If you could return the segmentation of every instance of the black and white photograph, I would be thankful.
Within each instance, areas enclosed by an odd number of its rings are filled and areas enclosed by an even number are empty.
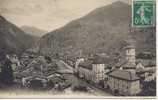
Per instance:
[[[119,97],[124,98],[128,97],[141,98],[156,98],[156,17],[156,0],[0,0],[0,98],[78,98],[115,98]]]

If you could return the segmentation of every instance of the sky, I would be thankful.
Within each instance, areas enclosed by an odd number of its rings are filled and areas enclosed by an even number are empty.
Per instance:
[[[47,31],[51,31],[55,29],[59,28],[71,21],[73,20],[81,17],[84,16],[90,12],[95,9],[112,3],[119,0],[0,0],[0,14],[5,17],[5,18],[19,27],[24,25],[31,26]],[[129,2],[128,0],[127,0],[122,0],[120,1]]]

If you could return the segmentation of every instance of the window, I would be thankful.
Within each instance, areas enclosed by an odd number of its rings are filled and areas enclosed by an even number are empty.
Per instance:
[[[129,89],[129,85],[127,81],[126,85],[127,84],[126,88]]]
[[[124,82],[122,80],[122,89],[124,86]]]

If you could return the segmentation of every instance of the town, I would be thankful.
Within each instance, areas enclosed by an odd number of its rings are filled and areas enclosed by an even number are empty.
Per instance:
[[[136,55],[136,51],[135,47],[132,43],[128,43],[127,45],[123,47],[122,56],[115,56],[113,60],[112,57],[110,57],[105,53],[91,55],[87,57],[76,57],[75,59],[71,58],[60,57],[57,53],[55,57],[39,55],[38,54],[28,50],[23,55],[19,57],[15,54],[11,55],[6,55],[7,60],[4,63],[5,66],[3,66],[3,62],[1,62],[0,79],[1,80],[0,87],[2,91],[6,84],[15,84],[15,88],[25,89],[42,90],[56,92],[62,92],[66,93],[72,91],[82,92],[86,92],[92,94],[97,94],[97,92],[107,96],[115,96],[113,95],[122,96],[151,96],[156,95],[156,66],[155,59],[153,59],[153,55],[149,52],[144,52]],[[9,70],[9,67],[5,68],[7,66],[11,66]]]

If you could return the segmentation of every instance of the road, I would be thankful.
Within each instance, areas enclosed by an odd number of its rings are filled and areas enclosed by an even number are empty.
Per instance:
[[[104,91],[95,87],[92,85],[88,83],[83,79],[78,78],[78,77],[73,74],[69,74],[67,77],[67,80],[71,82],[72,83],[72,87],[81,85],[87,87],[92,88],[90,89],[94,90],[94,93],[92,94],[96,95],[107,96],[113,96],[111,94]],[[73,67],[70,66],[63,61],[58,62],[62,64],[58,64],[63,66],[65,66],[63,67],[69,68],[69,69],[74,71]]]
[[[61,60],[60,60],[56,63],[59,69],[57,70],[69,70],[70,72],[74,72],[74,71],[73,67],[69,66],[68,64]]]
[[[100,89],[99,89],[88,83],[86,81],[75,76],[74,75],[72,79],[74,80],[73,85],[75,86],[76,85],[80,85],[91,88],[94,92],[93,94],[96,95],[108,96],[112,96],[112,95]]]

